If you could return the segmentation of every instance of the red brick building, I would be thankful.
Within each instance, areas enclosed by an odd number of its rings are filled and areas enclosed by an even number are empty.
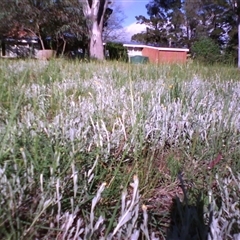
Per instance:
[[[187,60],[187,54],[189,51],[189,49],[181,48],[172,48],[158,47],[154,47],[146,45],[130,44],[124,44],[123,46],[127,48],[129,57],[138,55],[140,56],[144,56],[149,58],[150,63],[154,63],[158,64],[165,63],[185,63]]]

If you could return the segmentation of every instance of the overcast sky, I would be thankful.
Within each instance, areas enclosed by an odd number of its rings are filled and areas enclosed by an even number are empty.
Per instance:
[[[147,11],[145,6],[149,3],[149,0],[115,0],[116,2],[121,4],[123,11],[126,16],[125,22],[123,24],[124,27],[127,26],[131,25],[132,23],[136,22],[136,20],[135,16],[142,15],[147,16]]]

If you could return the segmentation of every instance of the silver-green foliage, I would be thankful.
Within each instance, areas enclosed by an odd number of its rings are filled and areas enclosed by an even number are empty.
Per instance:
[[[88,192],[95,179],[95,168],[102,162],[107,161],[112,152],[119,149],[123,152],[136,152],[140,150],[144,141],[150,142],[152,148],[162,147],[167,143],[173,147],[185,147],[190,149],[196,135],[210,150],[218,140],[221,147],[227,142],[222,142],[221,136],[227,132],[231,145],[228,150],[234,149],[239,145],[240,117],[240,83],[227,79],[223,81],[219,80],[217,75],[206,81],[201,75],[193,74],[189,79],[168,77],[169,67],[161,68],[150,66],[135,66],[112,64],[82,64],[83,66],[62,62],[42,62],[21,61],[10,62],[1,69],[2,90],[0,97],[5,100],[3,93],[8,91],[18,94],[9,105],[9,98],[0,103],[0,135],[2,139],[0,158],[1,221],[2,225],[6,224],[13,229],[4,235],[13,234],[18,239],[34,236],[36,226],[49,230],[46,239],[57,232],[60,239],[99,238],[108,228],[103,217],[94,215],[102,192],[106,187],[105,183],[101,185],[91,203],[91,208],[84,218],[78,215],[82,205],[89,200]],[[115,229],[104,236],[108,239],[129,239],[136,239],[141,232],[149,239],[155,239],[155,235],[148,230],[146,208],[142,207],[143,215],[143,222],[139,222],[139,199],[138,178],[134,178],[132,185],[133,193],[129,199],[124,191],[121,200],[121,214],[118,219],[114,219]],[[97,149],[98,156],[84,168],[77,167],[75,157],[80,153],[90,153]],[[22,233],[14,228],[22,225],[21,213],[27,211],[27,226]],[[216,233],[220,225],[219,219],[226,216],[221,213],[214,215]],[[36,146],[39,143],[49,146],[49,153],[40,158],[42,152],[46,150]],[[31,155],[24,145],[27,138],[28,146],[36,150],[35,155]],[[220,193],[225,194],[223,187]],[[190,66],[185,69],[191,71]],[[11,85],[11,80],[16,82]]]
[[[210,213],[210,232],[207,240],[213,240],[217,239],[221,240],[228,239],[233,239],[235,240],[240,239],[240,203],[239,199],[240,191],[240,173],[233,174],[231,167],[226,167],[229,171],[229,176],[221,180],[218,175],[216,176],[217,186],[219,190],[220,206],[217,206],[216,201],[213,196],[210,190],[209,194],[211,206]]]
[[[189,144],[193,140],[195,132],[208,146],[214,141],[217,135],[226,132],[232,132],[236,134],[240,129],[240,108],[239,104],[240,94],[240,84],[230,80],[221,83],[217,78],[206,81],[195,75],[192,79],[182,80],[163,79],[165,76],[153,80],[141,76],[139,69],[127,70],[121,67],[122,74],[118,76],[113,75],[115,70],[111,65],[103,65],[105,71],[95,72],[97,68],[89,69],[89,76],[82,76],[75,68],[72,73],[70,68],[63,69],[59,74],[61,81],[53,80],[49,71],[49,84],[36,81],[21,85],[17,90],[23,94],[25,101],[19,109],[20,113],[14,126],[11,131],[17,131],[19,136],[24,128],[31,129],[32,136],[38,132],[44,132],[50,137],[61,135],[62,140],[66,142],[80,140],[77,149],[90,149],[95,146],[105,149],[106,154],[109,154],[110,150],[118,148],[123,138],[128,143],[123,146],[125,150],[138,147],[138,140],[136,136],[140,131],[144,138],[154,142],[159,146],[163,146],[167,141],[170,145]],[[40,75],[48,65],[39,65],[32,71]],[[19,66],[20,71],[28,70],[28,65],[24,63]],[[16,67],[8,66],[16,72]]]
[[[95,217],[95,210],[101,199],[101,195],[106,186],[106,183],[102,183],[91,202],[91,211],[85,218],[79,217],[80,203],[86,200],[86,196],[82,195],[77,201],[74,197],[76,194],[78,187],[83,187],[77,184],[78,173],[75,168],[74,164],[72,164],[72,174],[70,178],[73,183],[74,193],[71,199],[71,208],[67,210],[63,211],[62,207],[63,195],[66,190],[66,179],[57,178],[53,174],[47,183],[40,173],[39,199],[37,199],[36,207],[32,221],[22,234],[16,235],[15,239],[23,239],[28,238],[33,234],[38,223],[44,224],[48,230],[48,234],[44,237],[42,235],[41,239],[49,239],[55,230],[56,239],[70,239],[75,240],[86,239],[105,239],[109,240],[114,239],[139,239],[140,232],[148,239],[157,240],[153,231],[150,235],[148,228],[148,217],[146,205],[142,205],[143,217],[143,221],[139,222],[140,211],[139,210],[140,201],[139,188],[139,179],[135,174],[133,181],[130,185],[133,192],[131,195],[125,189],[122,193],[121,200],[121,211],[115,227],[113,231],[103,237],[107,228],[104,217]],[[33,178],[34,170],[30,168],[26,174],[24,183],[18,176],[13,174],[8,178],[6,171],[7,164],[0,171],[1,206],[5,205],[6,211],[1,210],[1,217],[0,219],[2,224],[9,219],[9,213],[17,217],[16,221],[20,221],[18,214],[19,209],[24,210],[22,206],[25,192],[27,188],[31,188]],[[92,174],[95,164],[92,169],[85,173],[89,184],[92,180]],[[26,205],[26,211],[31,211],[32,209]],[[22,150],[23,158],[25,158],[24,150]],[[18,170],[16,165],[14,170]],[[57,208],[56,212],[52,209]],[[32,196],[36,198],[39,196]]]

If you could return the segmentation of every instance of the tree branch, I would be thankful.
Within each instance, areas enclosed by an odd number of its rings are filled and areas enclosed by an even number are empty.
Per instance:
[[[87,17],[91,16],[91,12],[92,14],[91,10],[88,0],[79,0],[79,4],[81,4],[83,1],[83,10],[85,17]]]
[[[102,14],[101,19],[99,25],[102,26],[103,26],[104,17],[109,1],[107,0],[102,0],[106,2],[104,2],[104,6],[103,10],[104,14]]]

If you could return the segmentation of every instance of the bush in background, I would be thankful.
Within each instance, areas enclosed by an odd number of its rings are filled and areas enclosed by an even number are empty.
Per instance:
[[[212,63],[221,61],[221,54],[219,46],[211,39],[206,37],[205,37],[195,42],[193,45],[191,50],[194,58],[199,61],[207,63]]]
[[[127,50],[121,43],[110,42],[106,44],[106,57],[111,60],[119,60],[127,62],[128,61],[128,57]]]

